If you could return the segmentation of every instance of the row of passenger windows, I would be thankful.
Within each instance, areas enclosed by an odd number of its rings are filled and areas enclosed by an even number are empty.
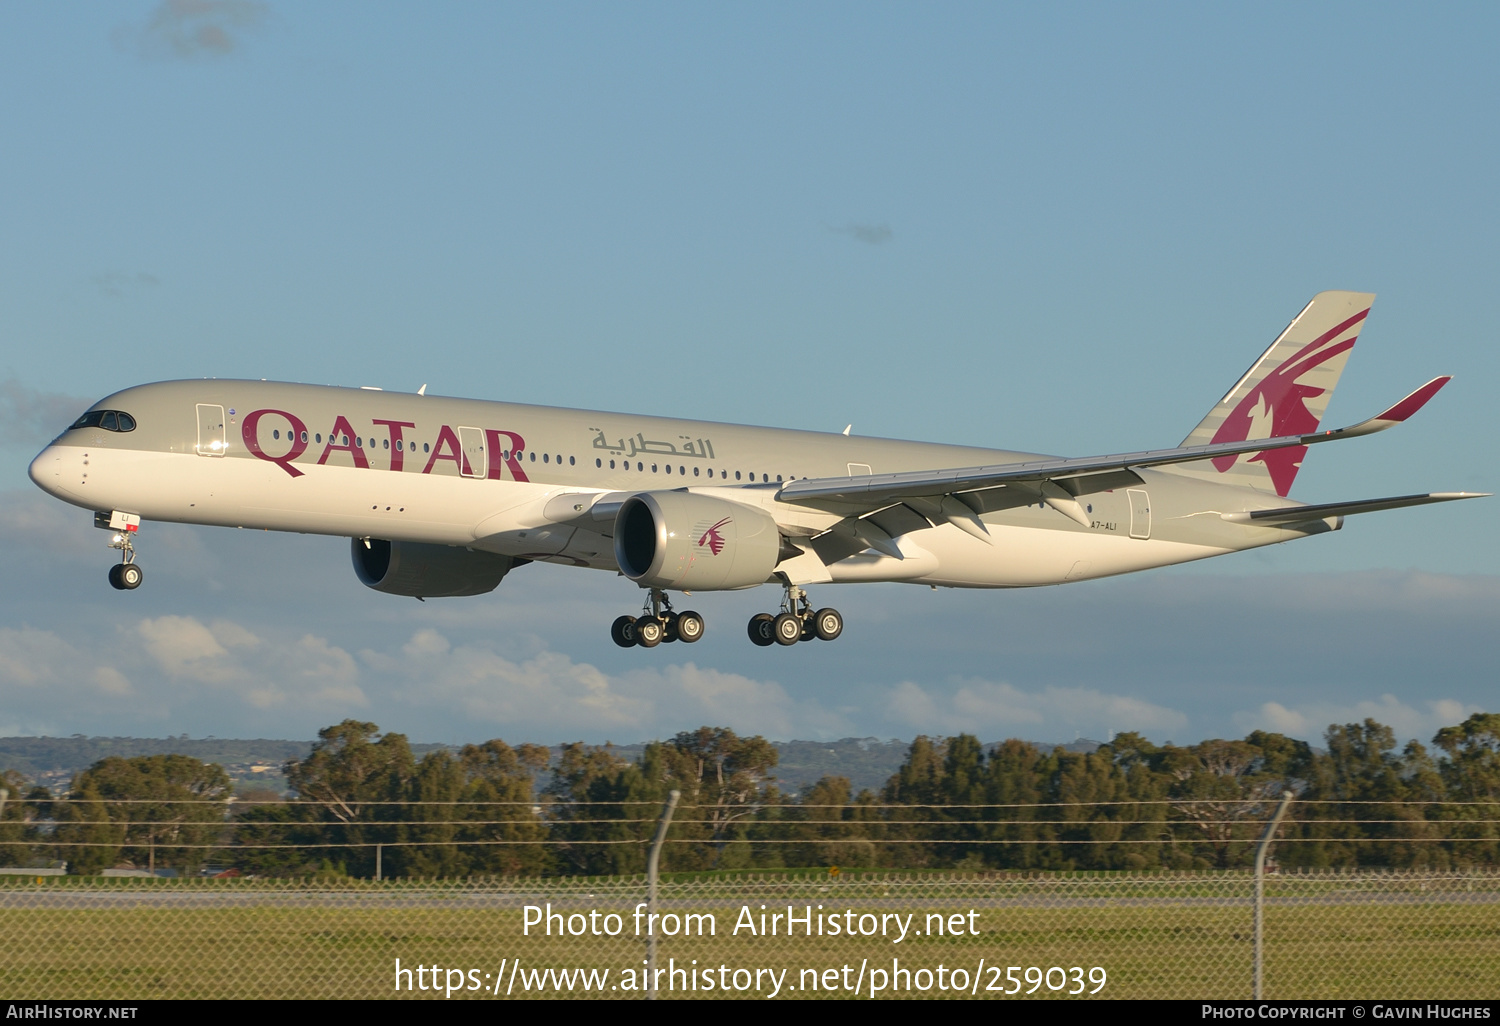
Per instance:
[[[500,454],[503,462],[528,459],[533,463],[537,462],[538,454],[534,451],[529,452],[505,450]],[[564,457],[560,454],[542,453],[541,463],[562,465]],[[674,473],[674,465],[651,463],[648,472],[657,473],[663,470],[668,476]],[[738,470],[733,472],[733,480],[755,482],[758,475],[754,472],[746,473]],[[608,469],[632,470],[631,461],[610,459]],[[329,443],[349,446],[349,436],[330,436]],[[647,472],[647,466],[642,460],[634,464],[635,472]],[[688,476],[686,465],[678,465],[675,469],[677,476]],[[706,476],[702,468],[694,466],[690,474],[695,477]],[[717,471],[718,479],[728,480],[731,472],[721,469]],[[763,484],[772,481],[771,474],[761,473],[759,479]],[[365,440],[361,435],[354,439],[356,447],[363,448]],[[404,440],[396,440],[395,447],[397,451],[404,451]],[[716,472],[714,468],[707,468],[706,477],[713,480]],[[311,436],[316,443],[321,444],[323,440],[320,432]],[[596,469],[603,469],[604,465],[602,458],[595,458]],[[422,443],[421,450],[424,454],[430,452],[430,443]],[[279,429],[273,429],[273,439],[280,440],[282,433]],[[308,432],[302,431],[299,439],[305,443],[309,440]],[[390,439],[382,439],[382,448],[391,449]],[[576,466],[576,457],[570,456],[566,460],[569,466]],[[410,442],[409,449],[414,453],[417,449],[417,442]],[[287,440],[293,440],[293,432],[286,431]],[[781,482],[784,476],[777,474],[773,480]],[[373,436],[369,441],[372,448],[377,444]]]
[[[79,418],[69,429],[94,428],[123,432],[135,430],[136,423],[133,417],[121,411],[90,411]],[[538,453],[506,450],[500,455],[504,462],[528,459],[533,463],[537,462]],[[417,452],[417,442],[396,441],[394,446],[397,451]],[[608,469],[632,470],[631,461],[610,459]],[[541,463],[562,465],[564,456],[542,453]],[[758,476],[753,472],[746,474],[738,470],[733,472],[733,480],[755,482]],[[673,465],[652,463],[649,472],[657,473],[661,467],[669,476],[674,473]],[[350,443],[349,436],[329,436],[329,443],[347,447]],[[638,460],[633,467],[636,472],[646,472],[646,464]],[[364,448],[366,439],[357,435],[354,440],[355,447]],[[728,481],[731,472],[719,469],[717,478]],[[380,447],[388,450],[393,447],[389,438],[380,440]],[[688,476],[685,465],[678,465],[675,472],[680,476]],[[701,467],[693,466],[692,477],[705,476]],[[314,433],[311,440],[319,445],[323,443],[322,433]],[[280,429],[272,429],[273,440],[281,440],[283,433]],[[299,438],[302,443],[309,443],[309,432],[302,431]],[[758,477],[763,484],[771,481],[770,474],[762,473]],[[298,440],[289,429],[285,434],[286,441]],[[715,468],[707,468],[706,478],[715,478]],[[430,453],[430,442],[421,445],[422,453]],[[576,466],[576,457],[568,456],[568,466]],[[596,457],[596,469],[603,469],[604,461]],[[369,438],[369,448],[376,448],[377,439]],[[774,480],[780,482],[784,479],[778,473]]]
[[[687,476],[686,466],[678,465],[675,472],[681,476]],[[632,469],[630,461],[619,461],[621,469],[628,471]],[[638,472],[645,472],[646,466],[643,462],[637,461],[634,468]],[[730,471],[720,469],[718,473],[720,479],[728,480]],[[694,465],[691,476],[698,477],[702,476],[700,467]],[[772,479],[769,474],[761,473],[759,481],[768,483]],[[735,471],[732,478],[737,481],[745,480],[741,471]],[[663,467],[666,474],[671,474],[675,471],[672,465],[666,463]],[[706,476],[711,479],[715,476],[715,468],[707,468]],[[756,482],[756,473],[752,472],[747,475],[749,482]],[[652,473],[658,472],[658,464],[652,463],[649,468]],[[609,461],[609,469],[616,469],[617,461],[613,459]],[[603,462],[601,458],[596,458],[596,468],[603,468]],[[779,482],[783,480],[782,474],[775,475],[775,481]]]

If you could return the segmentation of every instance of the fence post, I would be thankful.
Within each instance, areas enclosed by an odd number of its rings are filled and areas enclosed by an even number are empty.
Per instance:
[[[1255,859],[1254,878],[1253,973],[1253,1000],[1261,1000],[1263,996],[1263,940],[1264,869],[1267,852],[1294,795],[1290,790],[1283,792],[1282,799],[1257,846]]]
[[[657,900],[660,852],[674,811],[681,794],[679,790],[674,789],[670,792],[649,851],[647,868],[648,882],[648,957],[647,961],[649,978],[647,999],[653,1000],[657,999],[656,978],[656,953],[657,941],[654,916]]]
[[[375,870],[374,878],[377,883],[382,880],[382,856],[383,844],[376,844],[375,863]]]

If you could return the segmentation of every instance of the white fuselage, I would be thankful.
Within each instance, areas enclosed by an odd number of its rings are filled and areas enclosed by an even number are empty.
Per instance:
[[[122,510],[153,520],[445,545],[604,570],[617,570],[610,518],[601,513],[632,493],[684,489],[762,508],[793,544],[832,529],[839,515],[777,500],[778,482],[1021,461],[1034,456],[1005,451],[342,388],[249,381],[201,380],[146,385],[116,393],[94,407],[128,412],[137,426],[127,433],[87,427],[67,431],[35,458],[29,472],[38,486],[70,503],[97,511]],[[788,564],[790,583],[896,581],[963,587],[1025,587],[1113,575],[1306,536],[1311,529],[1227,524],[1219,514],[1265,507],[1265,494],[1163,471],[1141,470],[1140,485],[1077,497],[1088,527],[1039,502],[981,514],[987,540],[945,522],[897,536],[898,555],[867,549],[830,563],[800,559]]]

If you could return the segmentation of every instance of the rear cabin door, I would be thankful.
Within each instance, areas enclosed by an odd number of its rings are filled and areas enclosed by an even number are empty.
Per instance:
[[[465,477],[483,478],[486,474],[487,465],[484,433],[483,429],[459,426],[458,430],[461,450],[460,472]]]
[[[1130,537],[1137,539],[1149,539],[1151,534],[1151,513],[1148,492],[1140,489],[1128,489],[1127,494],[1130,501]]]
[[[196,449],[199,455],[219,457],[225,454],[226,440],[224,409],[221,405],[197,404],[197,444]]]

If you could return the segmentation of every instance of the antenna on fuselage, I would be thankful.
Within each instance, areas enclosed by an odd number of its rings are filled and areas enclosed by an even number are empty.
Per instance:
[[[418,389],[417,394],[420,396],[425,396],[425,391],[428,386],[426,382]]]
[[[842,433],[845,436],[849,436],[852,428],[852,424],[848,424]]]

